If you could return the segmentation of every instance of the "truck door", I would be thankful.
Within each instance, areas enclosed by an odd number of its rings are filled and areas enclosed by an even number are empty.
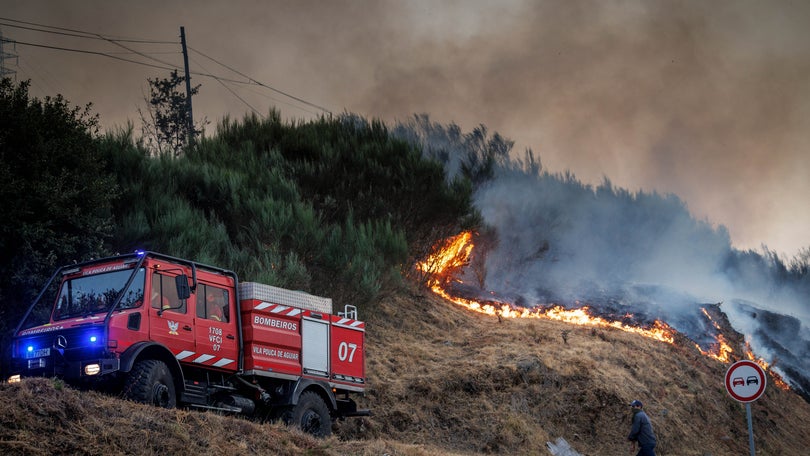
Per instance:
[[[150,298],[149,323],[150,339],[166,346],[181,360],[184,354],[195,352],[195,342],[194,317],[189,311],[189,301],[193,301],[194,295],[188,300],[182,300],[178,298],[175,278],[176,274],[171,274],[164,272],[153,272],[151,276],[149,294]]]
[[[329,374],[329,322],[322,319],[323,317],[319,314],[311,314],[302,318],[302,366],[304,374],[328,378]]]
[[[227,289],[213,285],[201,283],[197,288],[196,297],[196,354],[192,362],[212,367],[235,371],[238,367],[238,338],[236,322],[235,301],[235,296]]]

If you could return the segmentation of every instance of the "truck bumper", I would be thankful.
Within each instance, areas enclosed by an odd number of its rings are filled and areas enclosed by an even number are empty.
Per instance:
[[[50,356],[41,358],[16,360],[13,372],[23,377],[58,377],[70,381],[90,381],[117,372],[120,368],[120,360],[116,358],[93,359],[73,361],[68,361],[58,356]]]

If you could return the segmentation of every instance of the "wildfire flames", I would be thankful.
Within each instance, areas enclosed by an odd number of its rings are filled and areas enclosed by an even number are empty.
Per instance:
[[[567,309],[557,305],[546,308],[529,308],[508,304],[492,304],[450,295],[444,287],[454,271],[468,264],[473,250],[472,233],[465,231],[442,242],[426,260],[417,264],[417,268],[431,277],[427,284],[434,293],[450,301],[474,311],[504,318],[544,318],[584,326],[612,328],[635,333],[669,343],[673,343],[676,331],[664,322],[657,320],[648,328],[626,324],[620,321],[611,321],[591,314],[588,305],[575,309]],[[633,318],[630,313],[624,318]]]
[[[616,329],[637,334],[671,344],[675,342],[676,331],[665,322],[658,320],[646,327],[625,323],[633,318],[632,314],[625,314],[620,321],[607,319],[593,314],[588,306],[575,309],[567,309],[558,305],[530,308],[497,302],[484,302],[452,295],[448,290],[448,285],[453,281],[460,282],[453,275],[469,264],[474,246],[472,232],[465,231],[441,242],[435,246],[433,252],[424,261],[417,263],[416,268],[426,276],[428,287],[436,294],[458,305],[473,311],[502,318],[541,318],[560,321],[576,325]],[[706,350],[696,343],[697,349],[704,355],[725,363],[731,362],[734,351],[726,338],[721,332],[721,327],[703,307],[702,312],[717,331],[716,340]],[[770,373],[776,385],[784,389],[789,389],[787,384],[778,373],[774,372],[762,358],[757,358],[746,342],[746,356],[757,363]]]
[[[666,323],[659,321],[655,321],[651,328],[645,328],[628,325],[618,321],[610,321],[590,314],[587,306],[577,309],[566,309],[557,305],[546,308],[537,308],[533,309],[505,304],[498,306],[490,304],[483,304],[474,300],[451,296],[438,284],[434,284],[429,287],[435,293],[450,301],[474,311],[504,318],[544,318],[583,326],[604,327],[609,327],[635,333],[669,343],[673,343],[675,331]]]
[[[701,311],[712,324],[718,332],[715,343],[710,346],[710,350],[704,350],[697,344],[695,344],[698,350],[704,355],[712,357],[722,362],[727,363],[731,361],[731,356],[733,350],[722,333],[718,333],[722,330],[719,325],[711,316],[705,308],[702,308]]]
[[[770,369],[770,364],[760,357],[756,357],[750,345],[750,341],[746,341],[745,346],[745,353],[749,360],[753,361],[759,365],[762,369],[770,373],[773,382],[780,388],[785,390],[789,390],[789,385],[785,382],[782,376]]]

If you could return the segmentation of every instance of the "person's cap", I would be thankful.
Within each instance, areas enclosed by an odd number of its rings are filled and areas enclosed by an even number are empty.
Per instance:
[[[641,401],[637,400],[633,400],[629,405],[632,407],[637,407],[635,406],[642,407],[643,407],[643,405]]]

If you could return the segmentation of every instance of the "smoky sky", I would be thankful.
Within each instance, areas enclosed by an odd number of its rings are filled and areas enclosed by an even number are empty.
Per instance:
[[[531,147],[548,171],[569,170],[584,182],[599,183],[604,175],[621,188],[677,194],[696,217],[714,225],[725,225],[736,248],[759,248],[761,243],[789,257],[810,244],[810,212],[805,198],[810,187],[810,3],[785,1],[344,1],[330,2],[230,1],[85,1],[81,2],[0,0],[1,17],[115,36],[178,41],[179,27],[184,25],[191,48],[191,71],[241,79],[206,55],[261,82],[337,113],[346,111],[392,123],[418,113],[428,113],[434,121],[457,123],[468,130],[482,123],[516,142],[516,151]],[[19,78],[31,78],[33,95],[64,94],[74,105],[92,102],[107,130],[131,121],[137,128],[148,77],[166,77],[167,71],[96,56],[17,45]],[[232,84],[196,75],[194,82],[204,84],[194,102],[194,118],[211,120],[208,131],[225,115],[237,118],[254,109],[262,115],[275,105],[286,118],[308,119],[322,112],[261,87]],[[91,48],[131,58],[121,46],[10,27],[0,20],[3,37],[58,46]],[[126,46],[180,66],[179,46],[131,43]]]

